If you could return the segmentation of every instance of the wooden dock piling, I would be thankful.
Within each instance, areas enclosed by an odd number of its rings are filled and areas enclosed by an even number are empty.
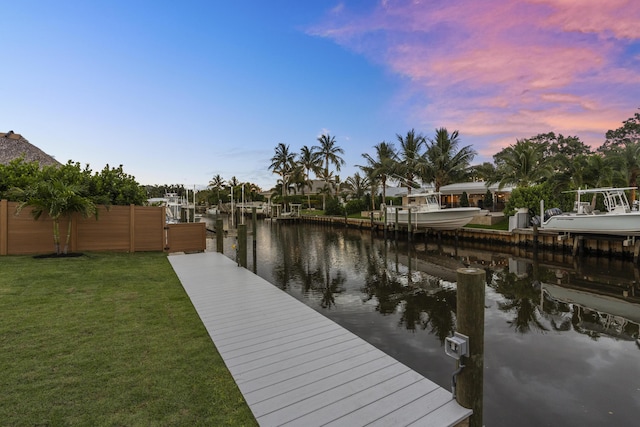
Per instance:
[[[224,243],[224,235],[223,220],[221,219],[217,219],[215,224],[216,238],[216,249],[218,253],[223,253]]]
[[[463,362],[465,366],[458,376],[458,383],[456,391],[456,399],[460,405],[473,410],[473,414],[469,420],[469,427],[481,427],[483,416],[483,384],[484,352],[484,303],[486,274],[484,270],[475,268],[459,268],[457,272],[457,332],[468,336],[469,356],[464,358]]]
[[[238,265],[245,268],[247,267],[247,228],[246,224],[241,224],[237,226],[238,232],[237,238],[238,246]]]

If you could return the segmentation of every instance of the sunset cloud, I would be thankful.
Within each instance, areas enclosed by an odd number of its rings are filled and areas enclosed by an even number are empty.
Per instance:
[[[346,1],[326,16],[310,33],[327,38],[385,68],[405,80],[407,94],[400,94],[418,127],[432,128],[442,126],[458,129],[463,136],[476,137],[480,152],[496,149],[521,138],[551,131],[576,136],[595,146],[601,143],[607,130],[619,127],[622,121],[632,116],[640,104],[640,60],[640,2],[627,0],[615,0],[605,3],[594,0],[536,0],[522,1],[500,0],[478,2],[471,0],[433,1],[385,0],[365,12],[352,10]]]

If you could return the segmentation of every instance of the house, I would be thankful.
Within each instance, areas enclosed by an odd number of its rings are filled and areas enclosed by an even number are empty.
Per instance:
[[[6,133],[0,133],[0,164],[7,164],[16,159],[21,158],[26,162],[38,161],[41,167],[47,165],[61,165],[58,161],[35,146],[29,143],[22,135],[14,133],[13,131],[9,131]]]
[[[473,182],[457,183],[443,186],[440,189],[442,204],[451,207],[460,206],[460,198],[463,192],[466,192],[470,206],[476,206],[484,208],[484,198],[488,190],[490,191],[493,199],[493,210],[500,210],[504,209],[505,204],[508,200],[514,187],[506,186],[500,189],[497,183],[490,185],[482,181]]]

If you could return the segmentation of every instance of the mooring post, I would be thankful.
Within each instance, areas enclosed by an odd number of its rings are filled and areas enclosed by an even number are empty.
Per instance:
[[[385,205],[383,209],[381,209],[382,214],[383,230],[383,238],[385,241],[386,243],[387,237],[387,226],[388,228],[387,221],[387,209]]]
[[[395,218],[394,233],[394,237],[397,242],[398,234],[398,230],[399,218],[398,209],[396,206],[395,211]]]
[[[247,267],[247,228],[246,224],[239,224],[237,227],[238,254],[238,265],[245,268]]]
[[[461,361],[465,366],[458,376],[456,392],[456,399],[460,405],[473,410],[473,414],[469,420],[469,427],[481,427],[483,418],[483,392],[484,320],[485,288],[486,273],[484,270],[475,268],[459,268],[457,272],[457,332],[468,336],[469,357],[465,357]]]
[[[216,248],[218,253],[223,253],[224,243],[224,235],[223,220],[221,219],[216,219],[215,227],[216,237]]]
[[[411,241],[412,239],[412,232],[413,232],[412,228],[411,213],[410,209],[409,208],[407,216],[408,218],[408,230],[407,228],[408,236],[408,240]]]
[[[257,274],[257,208],[252,206],[252,232],[253,250],[252,255],[253,253],[253,272]]]
[[[533,247],[534,251],[537,251],[538,247],[539,233],[538,226],[534,224],[533,227]]]

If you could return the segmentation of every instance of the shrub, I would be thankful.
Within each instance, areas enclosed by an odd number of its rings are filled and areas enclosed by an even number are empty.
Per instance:
[[[351,200],[347,202],[344,208],[345,209],[347,214],[349,215],[357,213],[366,210],[368,210],[367,206],[364,201],[365,200],[359,199],[354,199],[356,200]]]
[[[527,208],[537,212],[539,212],[540,200],[544,200],[546,208],[561,206],[562,198],[559,199],[556,194],[548,183],[538,185],[529,187],[518,187],[513,190],[503,212],[507,215],[513,215],[518,208]]]
[[[326,202],[326,204],[325,215],[340,216],[344,215],[344,209],[336,198],[328,198]]]
[[[464,190],[461,195],[460,202],[460,206],[463,207],[469,207],[469,202],[467,193]]]

